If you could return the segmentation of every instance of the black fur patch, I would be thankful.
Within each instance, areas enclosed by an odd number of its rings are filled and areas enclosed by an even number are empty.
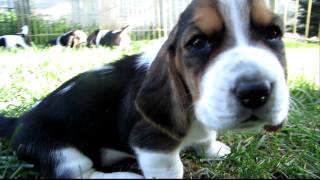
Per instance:
[[[98,33],[101,31],[98,29],[96,30],[91,34],[88,36],[87,42],[87,46],[90,47],[93,45],[97,45],[96,44]]]
[[[0,47],[6,47],[6,42],[5,38],[0,38]]]
[[[119,46],[120,44],[120,38],[119,40],[121,32],[114,33],[113,31],[109,31],[109,32],[105,34],[106,35],[102,37],[100,41],[100,45],[110,47],[115,46]]]
[[[127,27],[123,28],[121,29],[123,30],[118,31],[114,31],[112,30],[108,32],[102,36],[99,42],[99,45],[107,47],[119,46],[122,40],[121,38],[121,34]],[[88,46],[96,45],[97,43],[97,37],[99,33],[101,30],[97,29],[99,30],[94,31],[88,38]]]
[[[69,39],[71,35],[72,35],[74,31],[71,31],[66,34],[60,36],[57,38],[51,40],[46,44],[52,46],[58,45],[57,41],[59,37],[60,37],[59,43],[63,46],[68,46]]]
[[[8,118],[0,116],[0,138],[7,138],[11,137],[16,127],[14,126],[16,126],[15,122],[16,124],[16,119],[14,118]]]

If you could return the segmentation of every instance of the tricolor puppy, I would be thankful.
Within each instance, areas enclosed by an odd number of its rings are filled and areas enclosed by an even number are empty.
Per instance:
[[[281,23],[277,16],[267,9],[266,4],[261,0],[194,0],[182,14],[177,24],[155,57],[149,54],[129,56],[100,69],[83,73],[68,81],[49,95],[39,104],[17,120],[2,120],[2,135],[7,137],[13,133],[13,145],[21,158],[37,164],[44,176],[58,178],[74,178],[78,177],[95,178],[142,178],[142,176],[127,172],[106,173],[97,171],[97,167],[109,165],[124,157],[136,157],[145,178],[183,178],[183,166],[179,154],[185,147],[193,147],[197,150],[203,149],[208,157],[221,157],[230,154],[230,147],[216,140],[217,132],[230,129],[243,129],[264,127],[268,130],[276,130],[285,122],[288,113],[289,95],[286,79],[284,52]]]
[[[31,47],[31,42],[28,36],[28,26],[23,26],[21,32],[16,34],[17,35],[8,35],[0,36],[0,47],[9,48],[27,48]]]
[[[131,42],[130,38],[128,34],[130,27],[131,26],[126,26],[119,30],[99,30],[99,29],[95,31],[90,35],[89,36],[87,42],[88,40],[88,46],[91,47],[92,45],[99,46],[111,47],[115,46],[119,46],[124,48],[129,47],[129,46]]]
[[[56,46],[62,46],[74,48],[78,48],[81,46],[87,45],[86,44],[87,37],[86,33],[80,30],[72,30],[60,36],[55,39],[51,40],[47,43],[47,45]]]

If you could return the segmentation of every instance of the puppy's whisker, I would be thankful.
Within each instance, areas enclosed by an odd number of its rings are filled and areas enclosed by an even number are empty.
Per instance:
[[[293,113],[296,113],[302,111],[300,110],[305,108],[305,105],[299,100],[291,96],[290,95],[289,103],[290,101],[289,107],[289,111]]]

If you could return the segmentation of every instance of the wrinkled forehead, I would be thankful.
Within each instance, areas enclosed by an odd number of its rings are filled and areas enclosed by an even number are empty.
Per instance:
[[[234,31],[234,34],[238,33],[245,33],[250,23],[262,25],[266,25],[272,22],[275,16],[268,8],[264,0],[196,0],[191,3],[189,8],[192,12],[192,16],[188,19],[198,26],[203,32],[209,35],[215,31],[222,28],[226,28]],[[240,41],[242,39],[237,39]]]

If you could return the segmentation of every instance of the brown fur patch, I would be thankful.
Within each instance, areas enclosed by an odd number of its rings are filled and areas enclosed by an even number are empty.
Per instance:
[[[251,9],[251,19],[257,24],[266,25],[270,23],[273,19],[275,16],[275,14],[271,11],[268,8],[264,0],[252,0]]]
[[[218,8],[217,1],[207,0],[197,0],[192,2],[191,8],[193,17],[190,19],[183,19],[183,21],[188,21],[189,26],[184,30],[186,36],[184,36],[184,41],[190,40],[194,35],[199,33],[199,30],[211,39],[212,38],[217,35],[218,32],[221,32],[225,25],[222,17]],[[183,76],[186,81],[185,82],[189,89],[192,100],[194,102],[198,100],[200,95],[200,85],[201,79],[205,69],[199,74],[195,74],[190,70],[186,68],[182,62],[184,61],[180,54],[176,54],[176,61],[175,61],[177,69]],[[215,56],[217,55],[210,55]]]
[[[200,87],[201,76],[194,76],[193,72],[187,71],[184,76],[185,76],[186,80],[187,79],[189,80],[187,81],[186,82],[189,88],[189,90],[191,94],[190,93],[192,100],[192,102],[196,102],[200,97],[200,90],[199,85]]]
[[[212,1],[207,1],[201,0],[203,1],[199,1],[198,7],[195,9],[193,22],[195,22],[196,26],[199,27],[202,32],[209,36],[214,35],[212,34],[222,29],[224,24],[223,20],[216,7]]]

